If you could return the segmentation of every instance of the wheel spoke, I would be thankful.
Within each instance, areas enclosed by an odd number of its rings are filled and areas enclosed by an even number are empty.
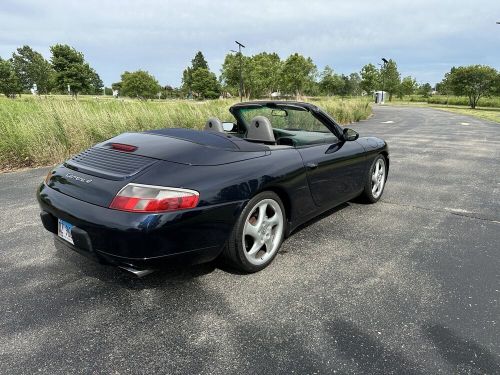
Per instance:
[[[253,225],[249,222],[248,221],[246,226],[245,224],[244,231],[244,235],[246,235],[250,236],[255,239],[259,238],[258,230],[257,226]]]
[[[273,247],[273,241],[274,237],[273,236],[265,240],[266,252],[270,253],[272,251]]]
[[[376,182],[372,188],[372,194],[374,194],[375,195],[379,187],[379,182],[377,182],[377,184]]]
[[[258,209],[259,209],[258,219],[256,225],[257,228],[260,229],[262,224],[265,217],[266,212],[268,204],[266,203],[264,203],[260,205]]]
[[[377,182],[377,174],[375,171],[372,175],[372,182],[375,183]]]
[[[268,221],[271,225],[273,227],[278,224],[279,224],[279,218],[277,214],[275,213],[274,215],[269,218],[268,217]]]
[[[250,256],[254,256],[262,247],[264,245],[260,242],[261,241],[256,239],[253,244],[251,248],[248,252],[247,254]]]

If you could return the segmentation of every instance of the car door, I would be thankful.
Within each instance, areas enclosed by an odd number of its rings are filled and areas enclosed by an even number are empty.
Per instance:
[[[307,171],[307,178],[314,201],[317,206],[328,207],[342,203],[352,198],[361,191],[363,184],[366,159],[364,149],[357,141],[341,141],[339,140],[335,143],[311,145],[298,148]]]

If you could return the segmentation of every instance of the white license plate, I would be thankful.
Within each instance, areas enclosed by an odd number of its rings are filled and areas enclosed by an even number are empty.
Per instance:
[[[74,245],[74,244],[71,232],[73,225],[60,219],[58,219],[58,236],[63,239]]]

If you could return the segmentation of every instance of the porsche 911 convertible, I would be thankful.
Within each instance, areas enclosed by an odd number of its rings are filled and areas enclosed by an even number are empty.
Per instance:
[[[180,262],[193,264],[211,261],[219,257],[231,266],[245,272],[259,271],[271,263],[285,238],[301,225],[331,208],[357,197],[373,203],[379,200],[383,192],[389,169],[389,156],[387,142],[373,137],[361,137],[352,129],[340,127],[326,112],[310,103],[274,101],[237,103],[229,109],[235,121],[223,123],[217,118],[209,118],[203,130],[173,128],[122,134],[89,148],[50,171],[37,192],[43,226],[55,235],[55,242],[101,262],[118,266],[141,276],[165,264]]]

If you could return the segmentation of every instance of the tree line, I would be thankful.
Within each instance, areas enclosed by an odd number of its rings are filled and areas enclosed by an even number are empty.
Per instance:
[[[492,95],[500,95],[500,75],[498,71],[488,66],[476,65],[461,67],[453,67],[435,87],[428,83],[418,84],[416,78],[408,76],[402,78],[395,61],[391,59],[378,67],[371,63],[364,65],[359,72],[348,74],[338,74],[328,65],[320,72],[311,58],[295,53],[282,60],[278,54],[263,52],[248,57],[238,53],[228,53],[225,57],[219,77],[211,71],[202,52],[198,51],[182,74],[182,85],[177,88],[167,85],[162,86],[154,76],[147,71],[123,72],[120,81],[112,84],[112,88],[124,96],[146,99],[156,97],[165,98],[172,97],[179,98],[212,99],[222,96],[236,96],[240,94],[240,74],[242,79],[241,95],[248,99],[276,96],[285,97],[320,96],[319,95],[348,97],[349,96],[370,95],[379,90],[387,92],[390,100],[395,96],[401,98],[415,94],[427,96],[436,91],[441,94],[464,96],[468,97],[470,106],[475,109],[481,97]],[[69,93],[75,97],[79,94],[89,94],[98,95],[102,93],[104,86],[98,74],[85,59],[83,53],[67,45],[57,44],[50,47],[51,56],[48,61],[38,52],[27,46],[20,47],[12,55],[11,59],[0,59],[0,92],[10,97],[31,90],[35,83],[38,93],[45,94],[50,92]]]
[[[13,53],[11,58],[5,60],[0,57],[0,92],[9,97],[15,97],[15,95],[35,89],[39,93],[46,94],[52,92],[67,92],[76,97],[79,94],[97,94],[103,89],[103,82],[95,70],[86,62],[82,53],[67,45],[57,44],[50,47],[51,57],[49,62],[40,53],[27,46],[20,47]]]

